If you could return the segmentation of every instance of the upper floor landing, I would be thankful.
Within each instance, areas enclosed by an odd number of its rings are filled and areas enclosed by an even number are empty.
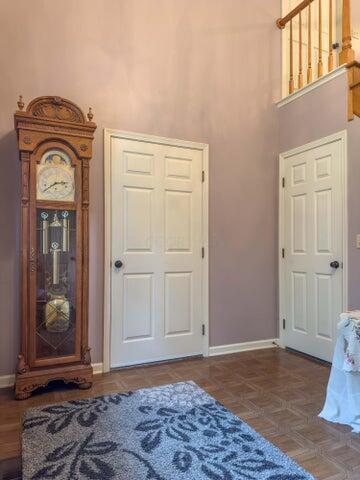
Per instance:
[[[356,115],[360,116],[360,63],[356,60],[360,58],[360,0],[303,0],[299,4],[299,0],[283,0],[283,17],[276,21],[277,26],[282,32],[282,90],[283,101],[279,102],[279,106],[286,104],[309,91],[319,87],[341,74],[348,74],[348,120],[352,120]]]

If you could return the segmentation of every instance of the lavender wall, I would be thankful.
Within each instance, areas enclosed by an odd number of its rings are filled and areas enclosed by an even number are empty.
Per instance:
[[[293,102],[279,109],[280,135],[280,151],[283,152],[340,131],[347,129],[348,133],[348,222],[349,228],[348,247],[349,257],[348,261],[349,273],[348,277],[349,289],[349,308],[360,308],[360,250],[356,249],[355,238],[360,231],[360,187],[360,119],[356,118],[353,122],[347,122],[347,75],[345,74]]]
[[[98,127],[95,142],[95,152],[91,167],[90,336],[94,362],[102,360],[103,265],[103,127],[115,128],[210,143],[210,324],[211,346],[276,337],[277,230],[276,203],[278,136],[278,115],[273,101],[279,97],[280,73],[280,35],[273,22],[280,15],[280,0],[64,0],[57,2],[46,0],[29,0],[1,1],[0,32],[0,60],[3,67],[0,85],[0,163],[0,374],[13,373],[19,338],[18,253],[19,245],[19,167],[16,151],[16,139],[13,129],[13,115],[20,92],[26,101],[40,95],[59,95],[74,101],[85,109],[91,104]]]

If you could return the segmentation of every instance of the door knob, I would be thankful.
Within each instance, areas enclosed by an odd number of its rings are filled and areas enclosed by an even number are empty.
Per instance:
[[[120,260],[116,260],[114,264],[117,269],[119,269],[123,266],[123,262]]]
[[[340,267],[340,263],[337,261],[333,261],[330,263],[330,267],[336,269],[338,269]]]

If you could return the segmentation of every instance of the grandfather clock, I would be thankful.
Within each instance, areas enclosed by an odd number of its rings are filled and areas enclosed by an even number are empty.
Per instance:
[[[88,338],[88,305],[89,183],[89,162],[92,156],[92,144],[96,127],[92,120],[93,115],[90,108],[86,118],[81,109],[71,101],[55,96],[45,96],[34,99],[26,109],[21,96],[18,102],[18,110],[15,114],[15,126],[18,136],[21,167],[21,299],[22,309],[21,332],[21,348],[17,364],[15,394],[17,399],[27,399],[34,390],[54,380],[62,380],[67,383],[74,382],[81,388],[89,388],[92,384],[92,371]]]

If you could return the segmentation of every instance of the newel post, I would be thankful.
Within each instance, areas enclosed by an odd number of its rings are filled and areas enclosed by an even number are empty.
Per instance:
[[[355,60],[355,53],[352,47],[351,28],[351,21],[350,0],[343,0],[342,23],[342,50],[339,56],[339,61],[340,65],[347,64]]]

